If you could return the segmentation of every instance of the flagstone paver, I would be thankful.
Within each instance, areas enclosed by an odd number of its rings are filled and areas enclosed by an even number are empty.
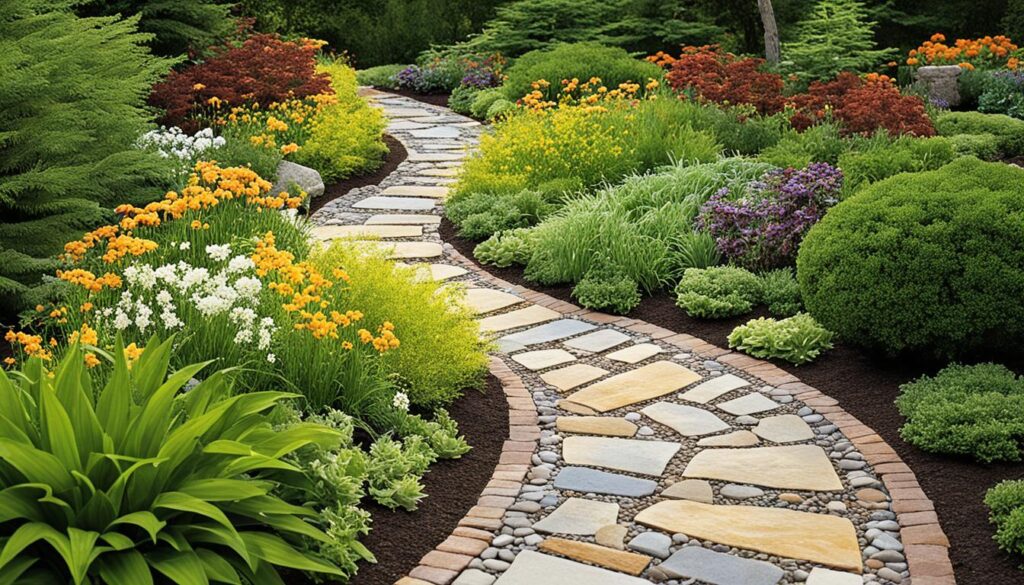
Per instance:
[[[429,258],[441,257],[443,251],[442,246],[436,243],[415,241],[409,242],[401,241],[397,242],[354,241],[358,244],[375,244],[387,251],[389,258],[394,259]]]
[[[593,313],[495,279],[473,267],[441,239],[439,230],[444,198],[485,128],[448,110],[401,97],[368,92],[392,119],[388,131],[405,145],[409,156],[382,184],[356,188],[317,211],[312,221],[333,238],[363,237],[392,238],[375,244],[422,254],[430,243],[429,256],[409,256],[411,262],[433,257],[433,264],[417,264],[417,278],[456,281],[467,288],[467,303],[478,311],[483,336],[496,339],[492,370],[503,381],[511,409],[509,438],[491,484],[451,537],[397,585],[640,585],[649,581],[730,585],[899,585],[908,581],[951,585],[952,568],[940,546],[931,544],[925,562],[912,558],[920,547],[900,543],[902,517],[895,514],[899,493],[883,491],[893,477],[901,485],[917,486],[907,467],[879,449],[886,445],[831,401],[768,364],[635,320]],[[650,556],[625,551],[627,541],[666,561],[650,563]],[[916,493],[913,507],[903,499],[905,509],[931,504]],[[938,524],[930,523],[937,544],[945,541]]]

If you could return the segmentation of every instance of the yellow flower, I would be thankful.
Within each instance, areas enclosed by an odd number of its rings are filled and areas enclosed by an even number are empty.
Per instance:
[[[7,365],[13,365],[17,362],[16,361],[13,357],[8,357],[4,359],[4,363]]]
[[[192,87],[192,89],[196,91],[200,91],[206,87],[204,84],[200,83],[195,83]]]
[[[281,154],[286,155],[291,154],[299,150],[299,146],[294,142],[288,144],[281,147]]]
[[[139,358],[143,352],[145,348],[139,348],[134,342],[124,348],[124,355],[130,364]]]
[[[94,353],[86,353],[84,356],[84,360],[85,364],[88,368],[92,368],[100,364],[100,361]]]

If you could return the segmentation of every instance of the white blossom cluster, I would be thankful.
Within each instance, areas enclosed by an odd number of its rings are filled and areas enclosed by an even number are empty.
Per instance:
[[[227,142],[223,136],[214,136],[212,128],[206,128],[190,136],[177,127],[161,128],[147,132],[139,138],[138,143],[140,148],[154,147],[161,156],[167,158],[174,157],[187,162],[195,162],[201,153],[209,148],[222,146]]]

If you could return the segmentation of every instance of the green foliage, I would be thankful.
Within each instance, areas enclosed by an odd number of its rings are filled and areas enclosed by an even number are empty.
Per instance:
[[[876,49],[877,44],[874,39],[875,22],[869,20],[864,4],[856,0],[818,0],[812,11],[794,27],[791,41],[782,44],[781,51],[785,67],[807,81],[831,79],[843,71],[865,72],[872,70],[880,64],[898,56],[897,49]]]
[[[829,123],[815,125],[802,132],[794,130],[788,130],[776,144],[762,150],[758,158],[763,161],[779,167],[803,168],[813,162],[826,162],[836,166],[839,157],[847,148],[847,144],[841,136],[837,125]]]
[[[385,437],[374,442],[370,449],[367,465],[369,482],[368,491],[380,505],[393,509],[400,507],[409,511],[415,510],[420,500],[425,497],[420,479],[431,463],[435,462],[436,454],[420,436],[413,435],[401,442]]]
[[[508,267],[516,264],[525,266],[533,252],[532,232],[528,229],[519,228],[495,233],[489,238],[474,248],[474,257],[483,264],[493,265],[502,268]]]
[[[960,156],[973,156],[983,160],[990,161],[998,160],[1001,156],[1001,151],[1002,139],[999,137],[990,133],[984,133],[980,134],[958,134],[948,137],[956,152]]]
[[[901,386],[896,405],[907,421],[900,431],[902,438],[925,451],[971,457],[985,463],[996,461],[1019,461],[1021,443],[1024,439],[1024,380],[1003,366],[989,363],[970,366],[955,364],[948,366],[934,376],[925,376]]]
[[[1012,554],[1024,554],[1024,480],[1004,480],[986,492],[984,502],[990,509],[990,522],[996,525],[996,533],[994,538],[1002,550]]]
[[[802,302],[799,285],[792,269],[787,267],[766,272],[760,275],[761,285],[761,300],[768,308],[769,312],[776,316],[787,317],[794,315],[802,309]]]
[[[991,134],[1000,138],[1000,150],[1007,156],[1015,156],[1024,154],[1024,120],[1018,120],[1002,114],[986,114],[978,112],[948,112],[937,117],[934,121],[935,126],[940,135],[949,136],[964,134],[976,135],[981,134]]]
[[[798,313],[790,317],[780,320],[763,317],[751,320],[733,330],[728,337],[729,347],[737,349],[755,357],[780,359],[800,366],[814,360],[824,351],[833,348],[832,341],[834,334],[824,328],[806,313]]]
[[[489,119],[488,114],[493,105],[497,102],[502,101],[508,102],[505,98],[504,89],[500,87],[495,87],[482,90],[475,94],[473,101],[470,106],[470,113],[474,118],[481,119]]]
[[[200,52],[220,42],[235,29],[236,25],[230,15],[232,4],[225,0],[85,0],[78,5],[77,9],[82,16],[139,16],[139,31],[153,35],[150,45],[156,54],[170,56],[185,55],[190,49]]]
[[[359,70],[356,72],[358,83],[365,86],[371,86],[384,89],[396,89],[398,85],[395,78],[399,72],[405,69],[408,65],[396,64],[382,65]]]
[[[598,261],[576,285],[573,289],[572,294],[580,303],[584,307],[596,310],[605,310],[619,314],[626,314],[640,303],[641,299],[638,288],[637,282],[605,261]]]
[[[507,99],[501,98],[491,102],[483,118],[487,120],[496,120],[514,112],[516,108],[515,103]]]
[[[464,389],[481,385],[487,362],[474,317],[468,309],[460,308],[461,293],[456,287],[442,287],[432,279],[422,279],[421,268],[396,266],[383,252],[338,242],[325,251],[312,257],[312,261],[330,274],[329,268],[341,266],[350,276],[347,293],[351,306],[359,308],[371,322],[387,320],[393,323],[402,345],[382,355],[382,364],[386,372],[401,378],[413,405],[435,406],[447,403],[459,396]]]
[[[978,104],[978,100],[983,93],[991,78],[992,71],[983,69],[962,70],[957,78],[957,83],[961,101],[960,105],[962,109],[976,109]]]
[[[906,351],[950,356],[986,347],[1017,344],[1024,338],[1024,306],[1017,302],[1024,278],[1024,227],[1019,219],[1024,211],[1024,170],[963,157],[937,170],[895,177],[870,185],[833,208],[805,237],[798,256],[798,275],[806,307],[815,318],[848,341],[896,353]]]
[[[470,114],[472,111],[472,106],[477,96],[482,90],[472,86],[460,85],[453,90],[448,101],[448,107],[457,113],[464,114]]]
[[[686,269],[681,280],[675,289],[678,305],[691,316],[703,318],[723,318],[735,316],[750,312],[761,297],[761,283],[757,276],[744,269],[731,266],[720,266],[703,269],[693,268]]]
[[[3,468],[0,472],[0,486],[11,509],[3,528],[4,549],[0,566],[8,579],[52,583],[147,583],[166,578],[178,583],[206,583],[211,573],[224,582],[259,581],[279,582],[278,567],[341,576],[340,569],[304,549],[304,543],[329,539],[316,525],[316,509],[286,502],[274,491],[282,484],[308,489],[303,471],[283,460],[291,453],[311,443],[328,446],[339,441],[334,431],[314,423],[274,430],[265,414],[279,402],[295,396],[278,392],[256,392],[232,396],[228,371],[215,372],[183,394],[179,390],[208,364],[192,365],[167,376],[173,341],[152,340],[131,369],[119,342],[114,349],[113,368],[104,387],[95,387],[77,347],[72,347],[51,378],[40,359],[34,357],[13,378],[0,371],[0,399],[4,404]]]
[[[525,190],[517,193],[491,193],[483,192],[473,193],[449,200],[446,206],[446,216],[459,227],[459,235],[474,240],[481,240],[501,231],[533,225],[547,215],[551,206],[546,203],[539,192]]]
[[[507,71],[507,79],[504,86],[506,97],[511,100],[517,100],[531,91],[533,82],[543,79],[551,84],[547,98],[551,99],[561,88],[560,81],[576,78],[583,81],[596,77],[601,79],[601,84],[611,89],[629,81],[644,84],[650,79],[660,79],[663,71],[654,64],[635,59],[621,48],[604,46],[590,42],[577,42],[570,44],[558,44],[550,48],[532,51],[519,57]]]
[[[169,66],[171,62],[153,58],[144,43],[151,38],[136,31],[137,18],[122,20],[115,17],[79,18],[67,11],[68,3],[33,0],[6,0],[0,3],[0,68],[3,78],[0,94],[0,224],[0,314],[11,313],[36,303],[47,289],[37,288],[42,274],[57,268],[50,256],[59,252],[63,244],[105,221],[110,215],[103,208],[123,201],[124,193],[135,195],[134,204],[158,198],[174,178],[173,165],[153,152],[136,149],[133,144],[152,122],[144,101],[151,85]]]
[[[250,138],[250,134],[245,128],[235,125],[228,125],[222,131],[222,135],[226,140],[224,145],[209,149],[203,153],[203,159],[216,161],[224,166],[250,167],[261,177],[269,181],[274,181],[277,174],[277,169],[283,157],[280,149],[253,144]]]
[[[1005,114],[1017,119],[1024,119],[1024,76],[1016,72],[1005,71],[992,74],[978,100],[978,110],[985,113]]]
[[[865,148],[848,152],[839,156],[838,163],[844,174],[844,188],[849,191],[854,190],[866,184],[878,181],[899,173],[934,170],[952,161],[957,155],[953,141],[944,137],[920,138],[905,136],[891,142],[885,135],[869,139]]]

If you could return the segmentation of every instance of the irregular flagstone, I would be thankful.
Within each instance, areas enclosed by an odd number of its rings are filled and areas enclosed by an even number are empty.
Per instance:
[[[703,447],[744,447],[756,445],[760,442],[759,438],[754,434],[747,430],[741,430],[721,435],[703,438],[698,441],[698,446]]]
[[[477,569],[467,569],[460,574],[451,585],[493,585],[497,577],[484,571]],[[395,585],[421,585],[426,582],[419,580],[415,580],[408,582],[404,580],[397,581]]]
[[[815,567],[811,571],[806,581],[806,585],[862,585],[863,581],[862,577],[856,574],[831,570],[819,567]]]
[[[560,400],[556,402],[556,407],[571,413],[583,415],[597,415],[596,411],[582,405],[566,400]]]
[[[471,288],[466,290],[466,303],[471,309],[480,314],[487,313],[509,307],[516,304],[523,302],[523,299],[517,296],[497,289],[481,288]]]
[[[557,349],[551,349],[547,350],[542,350],[526,352],[513,355],[512,358],[516,362],[533,371],[547,368],[576,360],[575,356],[565,350]]]
[[[441,218],[438,216],[422,214],[378,214],[370,217],[363,223],[366,225],[435,225],[440,224]]]
[[[699,375],[679,364],[668,361],[657,361],[596,383],[572,394],[568,399],[590,407],[600,412],[605,412],[636,403],[660,397],[675,391],[699,379]]]
[[[385,188],[382,192],[382,196],[405,197],[425,197],[439,199],[447,197],[449,191],[449,187],[439,186],[407,185],[397,185]]]
[[[386,104],[388,102],[381,101],[380,103],[385,104],[384,108],[384,113],[390,118],[405,118],[422,117],[434,115],[432,111],[423,108],[405,107],[394,107]]]
[[[457,138],[461,136],[461,132],[457,127],[451,126],[436,126],[426,129],[409,131],[415,138]]]
[[[461,171],[456,168],[435,168],[433,169],[424,169],[417,171],[418,174],[426,176],[445,177],[457,177]]]
[[[330,225],[317,227],[313,229],[314,236],[321,240],[330,240],[339,238],[368,237],[391,238],[421,237],[423,234],[421,225],[356,225]]]
[[[780,404],[760,393],[753,393],[722,403],[716,405],[718,408],[736,416],[750,415],[768,411],[778,408]]]
[[[544,552],[556,553],[571,559],[604,567],[617,571],[637,576],[641,574],[651,562],[651,557],[645,555],[617,550],[593,544],[557,538],[550,538],[540,543],[539,549]]]
[[[386,243],[371,241],[357,241],[353,242],[360,245],[377,245],[388,252],[388,258],[393,259],[427,258],[440,257],[443,252],[442,244],[431,242],[396,242]]]
[[[742,449],[708,449],[698,452],[690,461],[683,472],[683,476],[750,484],[776,488],[815,491],[842,491],[842,484],[829,458],[823,449],[815,445],[793,445],[789,446],[757,447]]]
[[[584,364],[573,364],[573,365],[560,369],[544,373],[540,377],[546,383],[562,391],[567,391],[586,383],[590,382],[608,374],[609,371],[595,366]]]
[[[410,153],[406,159],[410,162],[438,162],[461,161],[465,159],[466,157],[464,153]]]
[[[775,565],[762,561],[743,558],[724,553],[717,552],[698,546],[688,546],[681,549],[658,566],[672,578],[693,578],[711,585],[775,585],[784,576],[784,571]]]
[[[561,417],[556,418],[556,429],[561,432],[622,437],[633,437],[638,429],[637,425],[622,418],[610,417],[583,416],[575,417]]]
[[[681,395],[680,398],[693,402],[705,404],[733,390],[750,385],[750,382],[731,374],[724,374],[724,375],[713,378],[694,387]]]
[[[684,500],[665,500],[646,508],[635,517],[636,522],[672,533],[682,533],[691,537],[783,557],[810,561],[833,567],[860,572],[862,560],[855,527],[849,520],[836,516],[783,509],[738,505],[713,505]]]
[[[622,525],[614,524],[600,528],[595,534],[595,541],[600,545],[617,550],[624,550],[624,540],[628,532],[627,527]]]
[[[671,428],[684,436],[690,437],[703,435],[718,432],[730,428],[729,425],[710,412],[699,408],[679,404],[664,402],[659,402],[642,409],[642,413],[655,421]]]
[[[619,508],[618,504],[578,498],[569,498],[553,512],[533,525],[534,529],[541,532],[556,534],[594,535],[599,528],[617,522]]]
[[[764,418],[752,429],[753,433],[764,439],[777,443],[785,443],[809,440],[814,438],[814,432],[800,416],[790,414]]]
[[[415,130],[429,128],[429,125],[411,120],[400,120],[402,121],[393,122],[388,125],[388,131]]]
[[[601,585],[650,585],[647,580],[569,560],[527,550],[518,554],[510,568],[503,573],[495,585],[568,585],[572,584]]]
[[[569,347],[590,352],[600,352],[622,344],[630,340],[629,336],[623,333],[613,329],[602,329],[597,331],[565,341],[564,344]]]
[[[562,319],[531,329],[503,337],[502,339],[521,344],[526,346],[555,341],[594,329],[597,326],[583,321],[571,319]],[[547,309],[560,317],[562,314]]]
[[[562,444],[562,457],[568,465],[583,465],[607,468],[647,475],[658,476],[662,475],[668,463],[681,447],[680,443],[657,441],[581,436],[566,437]]]
[[[627,497],[643,497],[653,494],[657,486],[657,482],[583,467],[563,467],[555,479],[554,484],[555,489],[576,491],[582,493],[589,493],[606,494]]]
[[[706,503],[711,504],[714,499],[714,495],[712,487],[706,480],[688,479],[676,483],[663,490],[660,495],[667,498],[682,499]]]
[[[445,280],[463,275],[468,273],[467,269],[458,266],[443,264],[430,264],[429,267],[431,278],[434,280]]]
[[[545,322],[559,318],[561,313],[537,305],[533,305],[525,308],[498,315],[487,317],[480,321],[480,330],[485,333],[492,333]]]
[[[379,209],[402,210],[428,210],[432,209],[436,206],[437,202],[432,199],[407,197],[395,197],[371,196],[353,204],[352,207],[359,209]]]
[[[605,357],[612,360],[632,364],[637,363],[664,351],[657,344],[646,343],[632,346],[609,354]]]

